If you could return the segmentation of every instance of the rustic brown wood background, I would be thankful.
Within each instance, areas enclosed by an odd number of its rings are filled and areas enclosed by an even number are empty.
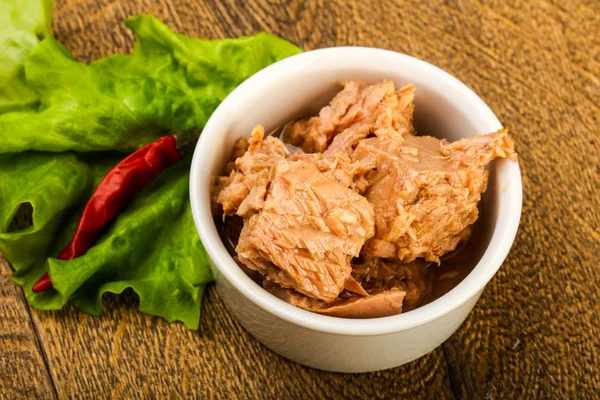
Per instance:
[[[374,46],[406,53],[440,66],[470,86],[487,102],[512,133],[519,149],[524,187],[524,206],[520,229],[510,255],[463,326],[445,344],[424,357],[405,366],[376,373],[350,375],[320,372],[289,362],[261,346],[229,315],[213,287],[208,292],[203,303],[201,329],[196,332],[139,313],[133,297],[107,298],[103,317],[90,317],[69,307],[61,312],[39,312],[28,307],[22,291],[10,281],[10,267],[4,260],[0,266],[0,397],[5,398],[283,398],[559,398],[566,397],[589,398],[600,396],[600,269],[595,258],[600,254],[600,82],[600,1],[519,0],[409,1],[317,1],[61,0],[55,5],[54,34],[82,61],[132,49],[133,37],[122,25],[123,18],[140,13],[151,13],[179,32],[202,38],[222,38],[270,31],[307,49],[344,45]]]

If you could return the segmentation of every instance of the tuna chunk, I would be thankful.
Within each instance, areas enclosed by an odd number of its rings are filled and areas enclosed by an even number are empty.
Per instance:
[[[428,263],[421,260],[416,260],[409,263],[403,263],[395,259],[386,259],[365,257],[363,261],[352,263],[353,270],[352,275],[368,293],[372,295],[387,291],[393,288],[398,288],[406,292],[403,303],[403,311],[409,311],[423,304],[432,291],[432,285],[433,275]]]
[[[307,296],[327,302],[333,301],[345,287],[351,275],[350,260],[359,254],[364,242],[374,234],[373,209],[364,197],[323,174],[313,165],[304,161],[280,161],[271,170],[271,180],[262,209],[245,221],[236,250],[241,262],[251,269],[258,271],[268,279],[286,288],[294,289]]]
[[[262,207],[268,181],[268,174],[272,166],[280,160],[286,159],[289,153],[283,142],[273,137],[264,138],[264,128],[259,125],[253,129],[251,138],[248,144],[245,138],[240,139],[234,146],[232,158],[235,158],[235,162],[228,164],[228,168],[232,169],[229,177],[220,177],[216,183],[214,198],[216,198],[216,204],[221,206],[224,215],[233,215],[237,213],[241,216],[248,215]],[[248,202],[241,206],[248,197]]]
[[[343,82],[344,89],[336,95],[329,105],[323,108],[318,116],[296,122],[287,129],[285,140],[292,145],[300,147],[307,153],[324,152],[336,135],[350,128],[367,127],[361,131],[354,131],[354,135],[359,135],[364,133],[363,138],[367,135],[369,126],[376,124],[380,118],[388,118],[394,129],[405,132],[408,136],[414,134],[413,120],[414,104],[414,89],[410,84],[396,92],[392,82],[385,82],[368,86],[362,82],[356,81]]]
[[[291,290],[282,288],[275,285],[265,285],[266,289],[275,296],[293,305],[312,312],[335,317],[359,319],[357,318],[377,318],[400,314],[403,308],[403,300],[405,296],[405,291],[395,288],[366,297],[349,296],[345,298],[339,297],[332,302],[328,303],[308,297]]]
[[[226,224],[237,220],[235,232],[229,236],[229,249],[235,248],[238,263],[252,279],[274,295],[295,306],[324,315],[347,318],[373,318],[390,316],[419,307],[438,295],[440,285],[458,277],[456,270],[442,273],[452,275],[442,279],[433,265],[471,236],[472,224],[478,219],[478,204],[487,185],[488,173],[485,166],[496,158],[516,158],[512,143],[505,130],[460,140],[452,143],[425,136],[413,136],[414,90],[411,84],[396,91],[391,81],[370,85],[357,81],[348,81],[330,103],[316,117],[289,123],[281,133],[286,143],[274,137],[265,137],[262,126],[254,127],[251,140],[241,139],[234,145],[231,159],[225,169],[226,176],[218,177],[213,186],[212,197],[215,215],[227,216]]]
[[[377,167],[365,177],[369,184],[365,195],[374,208],[376,232],[373,238],[368,241],[362,251],[364,255],[373,257],[396,258],[407,263],[419,258],[439,263],[439,257],[455,249],[458,244],[470,236],[470,227],[478,217],[478,204],[487,184],[488,173],[483,166],[496,157],[515,157],[512,141],[508,137],[506,131],[466,138],[452,144],[430,137],[407,136],[403,138],[385,131],[377,137],[366,139],[360,142],[353,154],[353,160],[371,160]]]
[[[368,184],[364,176],[375,167],[374,161],[369,158],[353,161],[348,155],[340,153],[333,156],[326,156],[321,153],[296,153],[291,155],[289,159],[296,161],[301,160],[315,165],[319,171],[324,173],[328,177],[335,180],[349,188],[361,193],[364,191]]]

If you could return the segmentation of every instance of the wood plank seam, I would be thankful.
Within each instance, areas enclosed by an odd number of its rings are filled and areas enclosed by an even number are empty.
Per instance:
[[[452,364],[451,364],[447,354],[446,345],[445,341],[441,346],[443,357],[444,357],[446,373],[448,377],[450,384],[450,388],[454,399],[460,399],[461,397],[459,394],[458,385],[453,375],[451,368]],[[457,366],[460,368],[460,365]]]
[[[55,399],[59,399],[57,388],[51,371],[50,366],[46,352],[45,348],[43,346],[41,338],[39,334],[38,328],[33,316],[31,307],[27,301],[24,293],[22,289],[18,290],[21,301],[23,301],[26,308],[29,319],[33,328],[36,344],[42,358],[53,392]]]
[[[56,390],[52,389],[51,377],[49,363],[45,362],[40,346],[40,340],[23,292],[10,278],[13,270],[10,264],[0,251],[0,373],[0,398],[9,398],[13,399],[22,398],[57,398]]]

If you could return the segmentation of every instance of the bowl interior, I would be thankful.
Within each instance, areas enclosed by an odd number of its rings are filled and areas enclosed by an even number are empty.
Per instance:
[[[501,124],[485,103],[463,84],[437,67],[411,57],[383,50],[360,48],[333,48],[304,53],[279,62],[253,76],[234,91],[217,109],[203,131],[194,156],[191,177],[191,201],[197,228],[208,252],[219,270],[253,301],[268,307],[280,307],[289,318],[291,313],[299,313],[298,322],[312,319],[351,323],[355,327],[370,320],[348,320],[317,315],[291,306],[270,295],[243,274],[228,254],[219,237],[210,212],[210,189],[214,176],[221,174],[235,141],[242,136],[248,136],[255,125],[262,124],[267,133],[293,119],[316,114],[340,89],[339,81],[357,79],[372,83],[387,80],[393,81],[397,89],[411,82],[416,88],[415,120],[419,134],[427,134],[454,141],[464,137],[496,131],[501,128]],[[488,243],[487,249],[472,272],[459,285],[436,301],[405,314],[380,319],[402,321],[409,324],[427,320],[456,307],[482,289],[498,268],[507,254],[517,229],[521,204],[521,184],[518,164],[502,159],[491,170],[488,190],[484,197],[482,215],[488,220],[482,233]],[[248,290],[244,285],[254,285],[262,294],[254,289]],[[265,296],[273,297],[267,301]]]

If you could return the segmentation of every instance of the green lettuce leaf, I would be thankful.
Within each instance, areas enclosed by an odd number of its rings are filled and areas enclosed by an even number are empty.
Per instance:
[[[98,316],[102,308],[101,298],[104,292],[120,293],[127,288],[133,288],[139,297],[141,311],[164,317],[167,321],[180,320],[193,330],[198,328],[201,298],[205,284],[213,279],[208,267],[206,254],[195,229],[188,200],[189,159],[165,171],[138,195],[107,231],[85,255],[70,261],[62,261],[51,258],[47,261],[55,290],[39,294],[30,294],[29,298],[32,305],[41,309],[59,309],[69,301],[82,310]]]
[[[92,184],[89,167],[77,159],[75,155],[67,153],[56,154],[48,153],[24,153],[24,154],[0,155],[0,246],[5,256],[12,264],[15,271],[13,278],[15,282],[29,289],[44,272],[43,264],[50,250],[63,218],[69,209],[82,202],[82,198],[89,194]],[[20,229],[12,222],[22,208],[33,210],[32,218],[33,222],[30,226]]]
[[[52,15],[53,1],[49,0],[24,0],[17,3],[9,0],[0,0],[0,113],[8,111],[24,110],[33,108],[39,104],[38,93],[26,83],[24,66],[26,58],[42,39],[49,36]]]
[[[38,309],[58,309],[70,302],[83,311],[96,315],[101,312],[103,292],[119,293],[130,287],[139,295],[141,312],[160,316],[169,321],[181,321],[194,330],[198,327],[202,294],[206,283],[212,280],[207,256],[195,230],[188,198],[189,158],[169,168],[139,194],[105,230],[96,243],[83,257],[63,262],[54,258],[71,239],[84,206],[105,173],[128,153],[173,129],[195,129],[203,127],[213,111],[229,92],[250,75],[278,60],[299,52],[299,48],[268,34],[230,40],[206,41],[175,34],[163,24],[148,15],[130,19],[125,24],[137,34],[139,40],[133,54],[110,56],[87,65],[77,62],[63,46],[50,36],[28,51],[21,83],[30,91],[17,96],[23,103],[0,111],[0,154],[0,171],[0,249],[14,267],[13,280],[24,288],[29,302]],[[36,16],[47,15],[38,8],[18,24],[41,37],[47,34],[49,23],[35,24],[26,21],[42,21]],[[38,295],[31,292],[31,287],[46,270],[50,273],[55,289]],[[19,229],[13,221],[28,207],[32,214],[32,225]],[[0,90],[0,104],[8,104],[11,97]],[[0,43],[0,53],[8,49]]]
[[[87,65],[77,62],[59,42],[52,38],[47,38],[31,52],[26,64],[27,83],[41,95],[41,105],[38,113],[24,112],[7,113],[0,116],[0,152],[18,152],[26,150],[55,151],[89,151],[114,150],[129,152],[157,138],[168,129],[193,129],[202,128],[218,104],[239,84],[254,73],[276,61],[299,52],[298,48],[283,40],[264,33],[252,37],[211,41],[194,39],[174,33],[162,23],[149,16],[145,15],[127,19],[126,24],[139,38],[132,55],[114,55]]]

